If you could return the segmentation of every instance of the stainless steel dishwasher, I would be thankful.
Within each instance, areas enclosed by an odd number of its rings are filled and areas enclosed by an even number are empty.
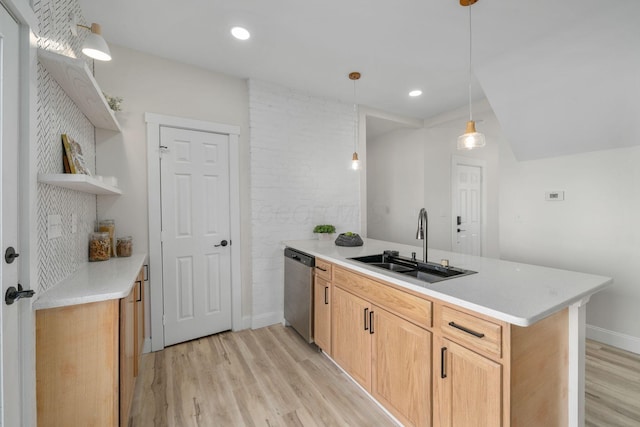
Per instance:
[[[313,342],[313,293],[315,257],[288,247],[284,251],[285,266],[284,281],[284,315],[285,321],[289,324],[309,343]]]

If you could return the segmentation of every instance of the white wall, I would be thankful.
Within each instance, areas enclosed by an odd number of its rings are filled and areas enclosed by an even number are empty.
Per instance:
[[[427,142],[427,131],[423,129],[399,129],[374,138],[367,138],[367,236],[371,238],[417,246],[422,244],[415,239],[417,225],[417,216],[425,201],[424,181],[425,171],[425,146]],[[429,247],[435,247],[433,240],[429,238]],[[433,225],[428,228],[433,231]]]
[[[637,312],[640,299],[640,279],[637,272],[640,261],[640,229],[637,225],[640,209],[640,147],[615,149],[541,160],[517,162],[509,147],[505,146],[501,152],[500,195],[500,244],[502,258],[613,277],[613,286],[593,296],[587,307],[588,336],[635,352],[640,354],[640,317]],[[546,202],[544,197],[547,190],[565,190],[565,202]]]
[[[354,143],[354,117],[352,106],[313,96],[272,84],[250,80],[249,85],[251,140],[251,182],[253,293],[253,328],[280,322],[283,318],[283,264],[282,241],[314,238],[312,231],[316,224],[330,223],[336,226],[338,233],[348,231],[359,232],[359,172],[351,171],[350,166]]]
[[[113,60],[105,63],[96,61],[95,66],[96,79],[108,95],[124,97],[123,111],[116,114],[123,129],[122,133],[98,131],[96,154],[97,171],[101,175],[115,175],[123,192],[121,196],[99,197],[98,202],[98,214],[100,218],[111,218],[116,221],[116,234],[133,236],[134,251],[148,252],[148,237],[146,125],[144,121],[144,113],[149,112],[186,118],[240,126],[240,161],[241,239],[242,251],[245,255],[242,260],[242,316],[247,317],[251,315],[250,246],[249,177],[248,94],[245,80],[183,64],[114,45],[110,45]]]
[[[421,129],[401,129],[367,140],[367,197],[368,237],[418,246],[422,244],[415,239],[419,209],[425,206],[429,215],[429,247],[451,251],[452,206],[451,199],[451,160],[453,155],[485,160],[487,164],[486,176],[487,182],[487,211],[485,240],[487,249],[483,256],[499,257],[498,223],[498,160],[499,146],[504,143],[499,124],[485,101],[475,106],[478,118],[483,120],[477,126],[479,131],[484,132],[487,138],[487,147],[479,150],[461,152],[456,149],[456,142],[466,123],[466,110],[457,110],[431,120]]]

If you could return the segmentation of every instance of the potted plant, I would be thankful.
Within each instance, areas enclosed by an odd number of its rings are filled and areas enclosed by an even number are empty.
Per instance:
[[[318,235],[319,240],[330,240],[332,239],[332,235],[336,230],[335,226],[327,224],[323,224],[319,225],[316,225],[314,228],[313,233],[319,234]]]

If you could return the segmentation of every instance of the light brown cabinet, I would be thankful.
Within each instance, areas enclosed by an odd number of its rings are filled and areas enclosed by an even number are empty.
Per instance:
[[[431,379],[431,332],[398,317],[379,307],[373,305],[373,324],[374,330],[372,336],[372,379],[370,392],[374,398],[390,411],[406,426],[429,426],[431,419],[431,395],[430,391]]]
[[[134,337],[134,346],[135,350],[134,355],[134,375],[136,378],[139,374],[139,371],[143,349],[145,336],[145,312],[144,308],[145,304],[144,280],[144,268],[139,272],[134,285],[135,310],[134,325],[135,334]]]
[[[433,298],[428,299],[419,293],[334,265],[332,269],[331,346],[333,360],[401,422],[407,426],[463,427],[467,426],[508,427],[527,427],[535,425],[567,426],[568,362],[567,350],[568,316],[566,309],[527,327],[521,327]]]
[[[568,373],[567,346],[567,310],[556,313],[528,327],[519,327],[461,308],[439,303],[436,309],[436,336],[434,350],[434,425],[439,427],[460,426],[516,427],[541,426],[566,426],[568,422],[567,413]]]
[[[331,339],[331,311],[332,283],[317,275],[314,282],[314,340],[315,344],[328,354],[332,356]]]
[[[36,310],[36,391],[38,426],[110,426],[127,425],[139,359],[140,341],[144,339],[137,318],[142,311],[138,306],[144,304],[143,292],[137,292],[135,283],[132,292],[125,298],[62,307]]]
[[[369,328],[369,314],[371,310],[371,306],[369,302],[344,290],[338,286],[334,286],[333,298],[332,341],[333,359],[355,380],[366,389],[370,391],[371,373],[371,340]]]
[[[332,303],[332,287],[333,268],[332,264],[319,258],[316,258],[315,266],[314,287],[314,294],[313,303],[314,307],[313,320],[313,336],[315,344],[330,356],[332,353],[331,341]]]
[[[119,323],[120,327],[119,364],[119,386],[120,410],[119,417],[121,426],[127,426],[135,386],[136,356],[135,357],[136,350],[135,345],[137,332],[135,327],[136,317],[136,308],[135,287],[128,296],[120,300],[120,310]]]
[[[334,283],[332,336],[334,360],[384,406],[407,426],[429,426],[431,422],[431,332],[391,312],[396,311],[410,313],[425,309],[430,313],[430,304],[428,309],[419,302],[418,307],[412,306],[413,297],[400,294],[398,290],[377,288],[376,283],[356,274],[336,269],[336,283]],[[350,292],[360,292],[364,289],[374,290],[371,299],[385,301],[384,308]],[[430,324],[430,320],[422,319],[422,323]]]
[[[437,425],[444,427],[498,427],[502,425],[502,365],[476,353],[447,339],[443,339],[440,350],[442,359],[437,417]]]

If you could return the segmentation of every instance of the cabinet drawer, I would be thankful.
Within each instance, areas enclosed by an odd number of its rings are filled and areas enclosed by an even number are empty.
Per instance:
[[[332,264],[322,259],[316,258],[315,263],[315,274],[320,277],[328,281],[332,281]]]
[[[479,349],[496,355],[501,357],[502,325],[494,323],[448,307],[442,306],[440,325],[443,334],[468,347]]]
[[[334,284],[340,286],[349,291],[365,299],[374,304],[384,308],[422,327],[432,327],[432,302],[402,291],[392,287],[338,267],[334,269]]]

